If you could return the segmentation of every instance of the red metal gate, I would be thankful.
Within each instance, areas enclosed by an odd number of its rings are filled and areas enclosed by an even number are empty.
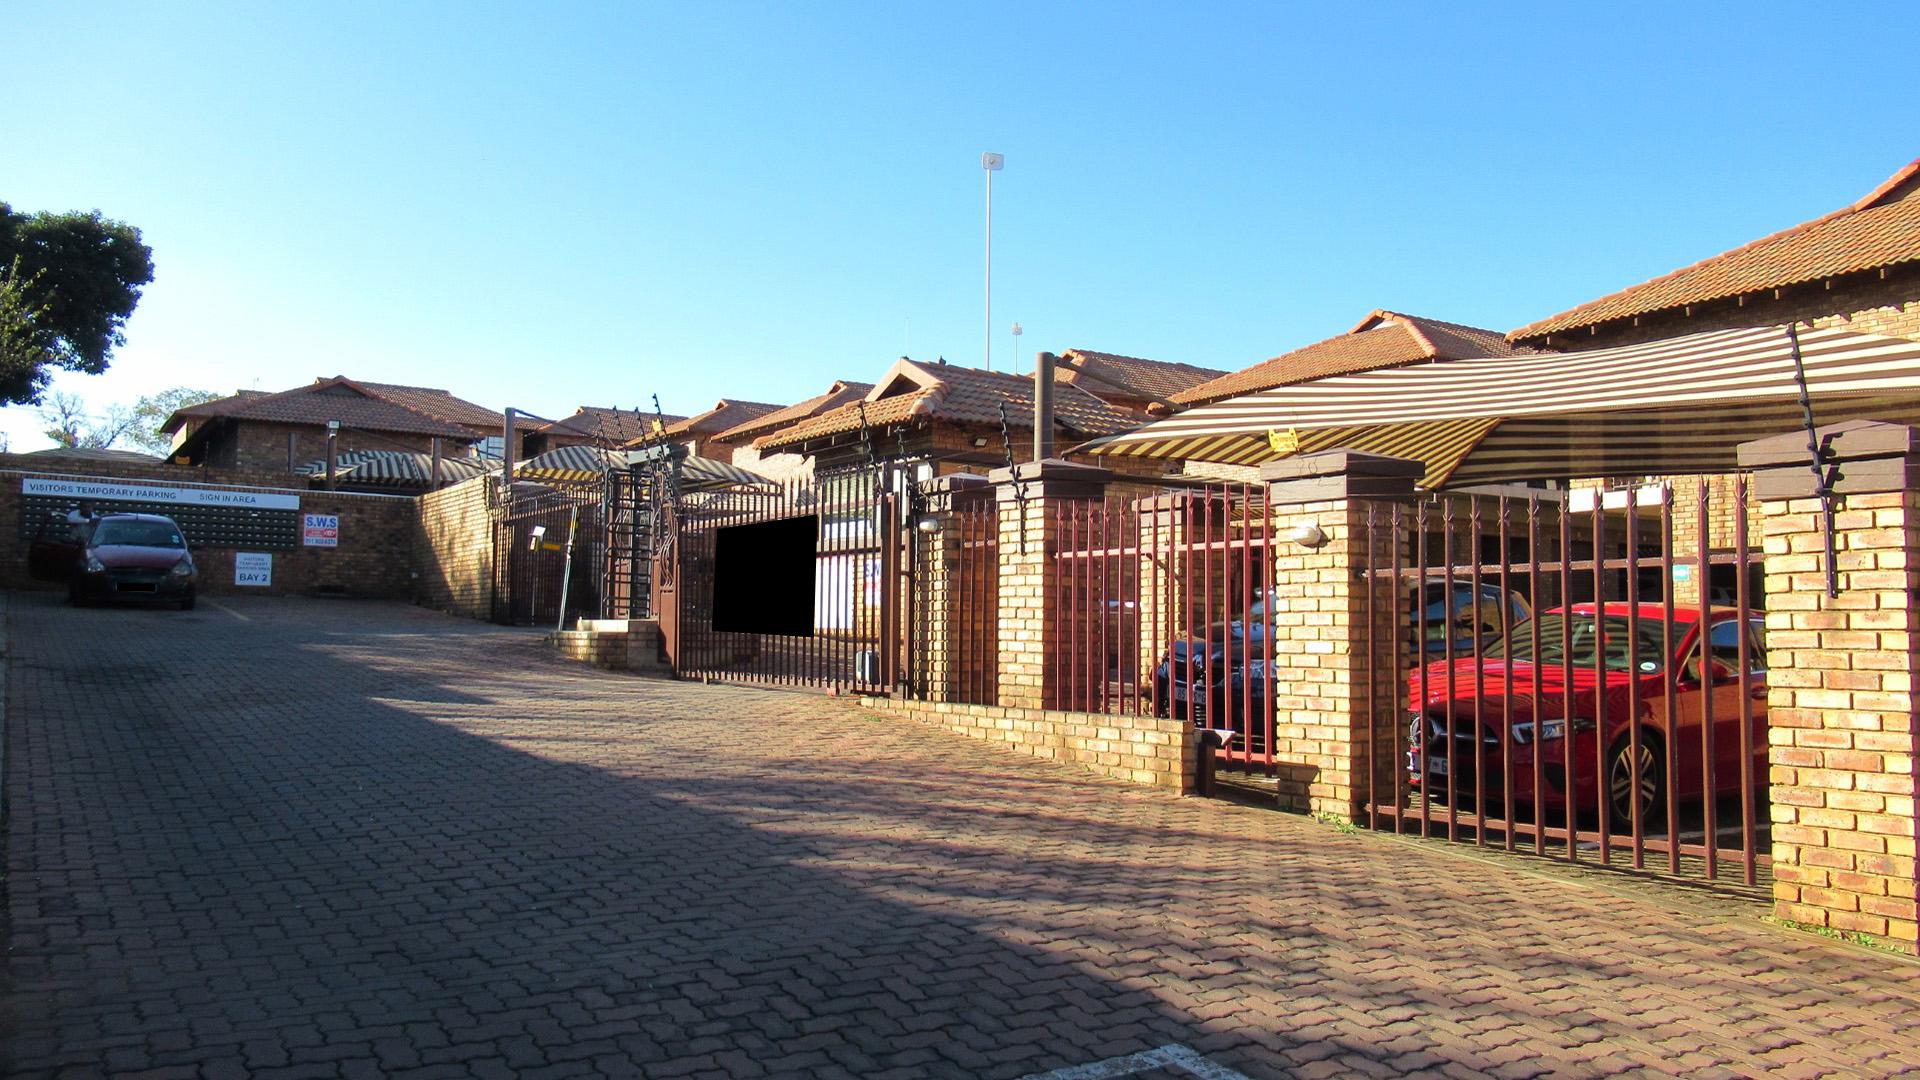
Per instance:
[[[1404,709],[1390,731],[1373,729],[1366,812],[1374,828],[1640,869],[1652,858],[1669,873],[1755,885],[1768,864],[1766,677],[1758,563],[1749,543],[1748,484],[1743,477],[1728,483],[1692,480],[1607,491],[1428,497],[1413,504],[1377,504],[1368,509],[1366,603],[1406,631],[1369,650],[1403,694]]]
[[[674,612],[659,611],[663,624],[673,623],[668,649],[676,672],[682,676],[816,688],[832,692],[891,693],[901,680],[905,648],[901,629],[905,583],[902,472],[893,466],[879,465],[821,475],[811,482],[683,495],[674,508],[671,580],[654,594]],[[730,527],[814,518],[812,627],[804,634],[732,632],[715,628],[717,553],[721,532]]]
[[[602,582],[599,571],[606,532],[600,527],[600,504],[586,497],[560,493],[544,493],[514,499],[496,509],[494,523],[494,560],[493,621],[509,625],[554,627],[578,617],[598,615]]]

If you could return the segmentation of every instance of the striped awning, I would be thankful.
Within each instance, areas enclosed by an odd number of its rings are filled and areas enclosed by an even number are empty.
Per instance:
[[[635,453],[583,445],[556,447],[522,463],[515,470],[516,478],[563,484],[598,484],[607,471],[626,469]],[[772,483],[767,478],[729,463],[690,455],[681,461],[681,482],[684,490],[695,490],[736,486],[758,486]]]
[[[1429,488],[1511,480],[1730,471],[1737,443],[1801,426],[1791,341],[1783,326],[1711,332],[1599,351],[1469,359],[1337,376],[1213,402],[1078,448],[1098,455],[1197,460],[1247,465],[1338,447],[1421,460],[1428,467],[1422,485]],[[1799,343],[1817,423],[1873,418],[1910,423],[1920,418],[1920,341],[1830,329],[1800,331]]]
[[[433,456],[429,453],[384,450],[347,451],[337,456],[335,466],[336,481],[372,486],[403,487],[430,487],[433,481]],[[440,479],[447,484],[460,482],[490,471],[489,463],[469,457],[443,457],[440,462]],[[300,466],[294,470],[296,474],[312,477],[326,475],[326,460],[320,459]]]

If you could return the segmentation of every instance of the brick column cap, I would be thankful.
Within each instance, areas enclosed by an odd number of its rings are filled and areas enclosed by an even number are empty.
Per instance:
[[[1317,453],[1291,457],[1269,462],[1260,467],[1260,477],[1270,485],[1270,499],[1275,502],[1304,502],[1340,499],[1356,496],[1383,497],[1411,497],[1415,483],[1425,472],[1424,463],[1413,460],[1344,449],[1333,449]]]
[[[921,490],[928,494],[953,494],[984,489],[992,482],[987,477],[975,474],[960,473],[926,480],[921,485]]]
[[[997,496],[1000,501],[1007,502],[1022,498],[1097,498],[1103,495],[1106,486],[1117,477],[1113,471],[1102,467],[1081,464],[1057,458],[1049,458],[996,469],[988,474],[988,478],[998,489]]]
[[[1920,461],[1920,432],[1907,425],[1861,419],[1815,428],[1815,439],[1821,450],[1831,492],[1856,494],[1907,490],[1913,481],[1914,465]],[[1762,499],[1808,498],[1816,492],[1804,429],[1742,443],[1736,448],[1739,468],[1755,471],[1757,492]]]

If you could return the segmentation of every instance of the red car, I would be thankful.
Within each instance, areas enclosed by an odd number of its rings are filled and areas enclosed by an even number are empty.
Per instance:
[[[1407,765],[1410,783],[1444,792],[1451,772],[1453,791],[1473,796],[1478,781],[1488,798],[1504,798],[1503,761],[1510,764],[1514,802],[1555,808],[1595,806],[1604,761],[1607,815],[1615,825],[1629,825],[1636,809],[1635,726],[1638,730],[1637,810],[1643,824],[1663,817],[1667,798],[1698,799],[1707,794],[1705,717],[1711,711],[1712,796],[1739,793],[1743,771],[1757,787],[1767,783],[1767,717],[1763,617],[1751,612],[1744,625],[1734,609],[1675,606],[1670,635],[1661,604],[1628,605],[1587,603],[1555,608],[1519,624],[1481,656],[1431,664],[1409,675],[1410,720]],[[1674,692],[1672,743],[1666,726],[1669,678]],[[1744,748],[1741,734],[1743,697],[1752,723]],[[1744,681],[1738,673],[1743,635],[1750,669]],[[1669,791],[1668,759],[1677,752],[1675,790]],[[1536,753],[1545,787],[1534,790]],[[1567,684],[1567,657],[1572,659],[1571,685]],[[1479,770],[1469,754],[1478,746]],[[1567,743],[1573,742],[1569,775]]]
[[[77,605],[91,601],[126,600],[172,602],[184,610],[194,608],[197,589],[197,571],[180,527],[170,518],[153,514],[115,513],[95,518],[69,564],[69,600]]]

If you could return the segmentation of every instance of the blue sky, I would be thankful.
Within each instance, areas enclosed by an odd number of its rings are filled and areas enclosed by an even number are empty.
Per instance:
[[[56,381],[100,406],[173,386],[283,389],[325,374],[438,386],[487,405],[561,416],[580,404],[636,406],[656,392],[669,413],[698,411],[722,395],[788,403],[844,377],[872,380],[898,355],[982,362],[983,150],[1007,155],[994,184],[994,363],[1009,367],[1016,319],[1023,368],[1037,349],[1091,348],[1234,369],[1344,330],[1377,306],[1506,330],[1851,202],[1920,153],[1908,83],[1920,6],[1884,5],[1359,5],[190,3],[12,3],[0,18],[11,41],[0,120],[0,198],[23,210],[97,209],[143,228],[158,268],[110,374]],[[45,446],[28,409],[0,410],[14,450]]]

